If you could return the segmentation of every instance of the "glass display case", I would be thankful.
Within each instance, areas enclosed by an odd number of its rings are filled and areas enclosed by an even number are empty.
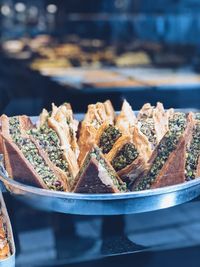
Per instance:
[[[200,55],[199,51],[200,21],[200,2],[196,0],[83,0],[33,0],[0,0],[0,112],[11,116],[21,114],[37,116],[43,108],[50,110],[52,101],[58,105],[64,102],[70,102],[75,113],[85,113],[89,104],[111,99],[116,111],[120,110],[123,100],[127,99],[135,111],[139,110],[145,102],[154,105],[159,101],[167,108],[179,108],[194,111],[200,110]],[[174,262],[185,267],[189,256],[194,267],[199,260],[198,251],[200,244],[198,233],[200,226],[199,197],[187,203],[174,207],[137,214],[105,216],[98,215],[94,216],[62,214],[58,212],[37,210],[20,201],[2,187],[6,204],[13,229],[16,248],[16,267],[31,266],[90,266],[113,265],[118,266],[131,265],[135,262],[136,266],[167,266],[167,258],[174,258]]]

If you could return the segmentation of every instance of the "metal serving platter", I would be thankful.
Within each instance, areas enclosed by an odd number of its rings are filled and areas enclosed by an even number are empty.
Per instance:
[[[58,192],[25,185],[11,179],[7,176],[5,171],[1,165],[0,172],[0,179],[8,190],[18,198],[33,207],[41,210],[52,211],[71,214],[90,215],[109,215],[130,214],[146,212],[170,207],[187,202],[199,196],[200,194],[200,178],[180,184],[157,189],[153,189],[135,192],[108,194],[85,194]]]
[[[7,236],[9,242],[11,254],[10,256],[2,260],[0,260],[0,267],[14,267],[15,265],[15,246],[14,241],[11,224],[10,221],[7,211],[5,203],[1,191],[0,194],[0,199],[1,211],[5,221],[6,226]]]
[[[156,189],[145,190],[138,192],[119,193],[111,194],[84,194],[60,192],[37,188],[20,183],[9,178],[2,164],[0,164],[0,179],[8,190],[19,199],[37,209],[71,214],[88,215],[109,215],[132,214],[153,211],[178,205],[192,200],[200,195],[200,177],[194,180],[180,184]],[[77,120],[81,120],[83,118],[83,114],[76,114],[75,116]],[[38,117],[31,117],[34,124]],[[180,111],[185,112],[189,111],[185,109]],[[198,111],[196,110],[190,110],[191,111]],[[2,162],[1,157],[0,162]]]

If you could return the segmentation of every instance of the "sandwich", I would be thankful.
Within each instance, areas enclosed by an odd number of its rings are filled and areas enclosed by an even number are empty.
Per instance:
[[[41,147],[37,141],[31,136],[26,133],[33,128],[33,126],[30,120],[27,116],[17,116],[8,118],[5,114],[1,116],[2,128],[2,133],[4,150],[5,162],[6,169],[10,177],[24,183],[42,188],[60,191],[64,191],[68,190],[67,183],[64,176],[62,171],[53,164],[52,163],[47,154]]]
[[[185,181],[185,171],[186,153],[187,145],[191,142],[194,125],[194,120],[192,112],[188,114],[175,112],[171,116],[169,120],[169,129],[160,142],[154,151],[149,161],[150,168],[144,174],[137,178],[132,187],[136,191],[167,186],[176,184],[181,183]]]
[[[192,135],[192,139],[190,143],[188,144],[186,154],[185,173],[185,180],[188,181],[189,181],[198,177],[200,177],[200,113],[197,113],[193,116],[195,116],[195,124]]]
[[[65,179],[69,192],[73,185],[76,176],[79,170],[77,159],[79,151],[76,138],[76,133],[78,126],[76,122],[73,118],[72,110],[68,104],[64,104],[57,108],[53,103],[52,105],[52,111],[48,116],[41,116],[36,128],[31,129],[28,133],[37,143],[38,145],[47,155],[52,164],[57,167],[62,174]],[[47,112],[43,111],[43,115]]]
[[[156,107],[151,106],[149,103],[145,104],[139,112],[137,117],[138,125],[138,126],[141,131],[147,138],[151,144],[152,148],[152,152],[155,148],[159,143],[162,138],[166,133],[168,130],[168,125],[169,115],[173,113],[173,109],[171,109],[167,111],[165,111],[163,106],[162,104],[158,102],[156,106]]]
[[[80,154],[78,160],[80,166],[85,156],[88,152],[93,147],[96,142],[96,137],[98,130],[105,121],[112,125],[114,124],[115,114],[113,107],[110,101],[108,100],[103,103],[99,103],[88,105],[88,109],[83,121],[81,122],[79,134],[78,143],[80,151]]]
[[[113,147],[110,151],[106,156],[106,157],[113,167],[122,180],[128,183],[132,182],[148,168],[148,161],[152,153],[150,144],[143,134],[140,131],[136,125],[132,130],[132,135],[124,135],[119,138],[115,143]]]
[[[127,191],[125,182],[124,184],[110,164],[106,159],[99,148],[95,145],[90,151],[85,158],[84,162],[77,177],[77,182],[73,192],[80,193],[118,193]]]

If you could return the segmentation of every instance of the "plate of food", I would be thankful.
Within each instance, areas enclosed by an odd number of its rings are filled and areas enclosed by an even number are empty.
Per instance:
[[[12,229],[9,217],[7,211],[5,203],[1,192],[0,195],[0,267],[14,267],[15,265],[15,246]]]
[[[124,101],[120,112],[116,114],[110,101],[89,105],[86,113],[79,122],[69,103],[65,103],[58,108],[54,103],[50,112],[44,109],[37,118],[30,118],[25,115],[10,117],[1,115],[1,134],[0,147],[3,158],[0,170],[0,178],[8,190],[22,200],[39,209],[75,214],[100,215],[126,214],[150,211],[180,204],[191,200],[200,195],[200,139],[200,112],[185,112],[172,109],[165,110],[162,104],[158,102],[155,107],[147,103],[136,114],[128,102]]]

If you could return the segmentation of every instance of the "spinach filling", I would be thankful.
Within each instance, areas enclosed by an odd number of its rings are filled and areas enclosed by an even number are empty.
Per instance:
[[[145,119],[140,119],[139,123],[141,124],[140,127],[141,132],[147,137],[149,141],[152,145],[154,148],[157,144],[157,141],[156,136],[154,123],[153,118],[143,118]]]
[[[127,143],[121,148],[113,159],[111,163],[113,167],[116,171],[119,171],[129,165],[137,158],[139,154],[135,147],[132,143]]]
[[[139,183],[135,189],[137,191],[142,190],[149,189],[159,173],[172,151],[174,151],[180,138],[186,127],[186,114],[182,113],[175,113],[171,119],[169,121],[169,130],[159,144],[157,148],[157,152],[158,154],[153,163],[148,173]]]
[[[52,129],[45,123],[45,124],[38,129],[32,129],[27,133],[33,136],[39,143],[40,145],[48,155],[51,162],[66,173],[69,179],[69,180],[70,185],[73,181],[73,179],[72,175],[69,170],[69,166],[67,161],[63,159],[63,151],[60,146],[60,141],[58,136],[56,132]]]
[[[99,146],[102,150],[103,153],[106,154],[111,150],[116,140],[122,135],[118,129],[112,125],[109,125],[102,134],[100,138],[99,145]]]
[[[21,135],[19,119],[17,117],[13,117],[9,119],[9,128],[10,134],[12,138],[15,143],[19,148],[23,154],[25,158],[29,161],[36,171],[40,176],[48,187],[50,189],[55,190],[64,191],[64,189],[61,183],[57,178],[41,156],[39,155],[37,147],[35,145],[30,139],[22,137]]]
[[[198,122],[195,127],[193,131],[193,138],[191,143],[190,146],[187,151],[186,158],[185,173],[186,181],[191,181],[189,180],[195,179],[196,170],[200,153],[200,122]]]
[[[124,182],[120,182],[116,176],[116,175],[115,171],[108,166],[105,160],[101,155],[101,151],[99,149],[95,148],[88,154],[88,155],[85,161],[80,174],[81,175],[89,163],[91,159],[91,158],[95,158],[102,166],[106,170],[109,175],[109,176],[112,180],[114,185],[117,187],[120,192],[126,192],[127,190],[126,184]]]

